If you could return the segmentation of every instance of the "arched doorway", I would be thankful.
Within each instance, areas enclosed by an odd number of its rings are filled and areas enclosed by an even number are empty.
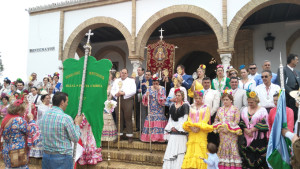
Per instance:
[[[233,56],[234,64],[233,62],[234,67],[238,67],[242,64],[255,62],[258,66],[258,74],[262,71],[261,65],[266,60],[270,60],[272,64],[271,70],[276,73],[279,65],[279,57],[281,52],[284,65],[286,62],[285,54],[289,49],[286,43],[290,36],[300,28],[300,1],[286,0],[274,0],[270,1],[264,0],[261,1],[251,1],[241,8],[232,20],[229,26],[229,43],[230,47],[234,46],[235,51],[239,51],[239,54]],[[273,50],[269,51],[265,49],[265,43],[264,39],[267,35],[267,33],[271,33],[275,38]],[[242,33],[244,37],[251,36],[248,40],[249,43],[245,43],[245,38],[241,43],[237,41]],[[248,55],[253,56],[251,57],[245,57]],[[248,48],[244,47],[251,47],[254,49]],[[243,33],[248,31],[248,34]],[[253,60],[249,59],[253,57]]]
[[[94,54],[102,47],[113,41],[125,40],[125,44],[122,44],[127,52],[127,54],[131,46],[131,35],[125,26],[120,22],[112,18],[106,17],[95,17],[87,20],[78,26],[72,33],[65,44],[64,49],[62,61],[68,58],[73,58],[78,48],[82,48],[85,44],[86,40],[85,34],[90,28],[94,34],[94,36],[91,36],[92,54],[93,55]]]
[[[185,70],[186,74],[188,74],[192,75],[198,69],[200,64],[202,64],[206,65],[206,73],[205,71],[206,76],[212,78],[210,79],[215,78],[216,75],[215,70],[218,62],[210,63],[212,61],[213,57],[212,55],[206,52],[200,51],[193,51],[183,56],[177,65],[181,64],[185,66]]]
[[[182,50],[187,48],[182,45],[178,45],[177,41],[178,42],[182,42],[182,38],[180,41],[174,37],[185,37],[185,40],[192,42],[188,45],[189,47],[197,45],[195,41],[192,37],[196,38],[195,33],[199,36],[210,35],[206,39],[214,41],[214,50],[215,52],[214,57],[220,61],[219,55],[217,49],[221,48],[223,44],[222,41],[222,28],[220,24],[214,16],[204,9],[196,6],[190,5],[175,5],[170,7],[163,9],[159,11],[150,17],[143,25],[139,31],[137,37],[137,47],[138,53],[142,58],[144,55],[144,48],[146,45],[159,39],[159,36],[157,36],[158,31],[161,27],[165,30],[164,35],[165,33],[164,40],[169,43],[173,43],[170,40],[172,39],[175,45],[179,47],[176,51],[176,63],[179,59],[178,55],[184,56],[182,54],[187,52]],[[200,23],[209,29],[204,30],[199,27],[193,25],[189,22],[193,19]],[[192,49],[189,51],[199,50],[199,49]],[[162,25],[167,22],[166,26]],[[154,40],[149,42],[149,39]],[[196,22],[191,21],[195,24]]]

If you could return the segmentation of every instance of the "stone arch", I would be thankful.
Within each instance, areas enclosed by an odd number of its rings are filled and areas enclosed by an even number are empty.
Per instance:
[[[99,60],[105,57],[105,55],[106,55],[111,52],[115,52],[119,54],[122,58],[124,65],[125,68],[126,66],[126,53],[120,48],[116,46],[106,46],[102,48],[98,51],[97,52],[95,55],[95,57],[98,61]]]
[[[286,42],[286,52],[287,56],[289,55],[291,50],[292,46],[297,39],[300,38],[300,29],[299,29],[296,31],[290,36]]]
[[[237,33],[239,30],[241,26],[247,18],[257,11],[265,7],[276,4],[287,3],[296,4],[300,5],[300,1],[298,0],[252,0],[249,2],[240,9],[236,14],[232,20],[228,28],[229,42],[229,47],[234,47],[234,44]]]
[[[176,5],[169,7],[161,10],[157,12],[148,19],[143,25],[139,31],[137,35],[136,45],[137,47],[137,52],[141,57],[141,59],[143,59],[144,53],[144,47],[145,47],[148,40],[153,31],[161,24],[167,21],[168,20],[178,17],[190,17],[198,19],[204,22],[210,26],[214,32],[217,38],[218,43],[218,47],[221,48],[223,43],[222,42],[222,28],[220,24],[214,16],[210,13],[204,9],[193,5]]]
[[[117,29],[121,32],[125,39],[127,43],[128,47],[128,51],[130,51],[131,47],[131,35],[127,28],[120,22],[115,19],[108,17],[95,17],[87,20],[82,23],[72,32],[67,41],[64,47],[63,56],[62,61],[63,61],[68,58],[73,58],[77,49],[78,45],[83,37],[84,37],[86,32],[90,29],[94,29],[96,28],[108,26],[109,27],[113,27]]]

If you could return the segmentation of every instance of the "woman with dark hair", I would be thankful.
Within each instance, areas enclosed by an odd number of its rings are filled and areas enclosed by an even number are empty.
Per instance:
[[[41,100],[42,104],[38,105],[37,120],[36,122],[38,126],[40,126],[40,122],[45,112],[51,109],[52,107],[52,105],[50,103],[50,96],[49,94],[45,94],[41,96]],[[39,144],[32,148],[31,147],[30,153],[30,157],[40,158],[43,157],[43,146],[41,141]],[[40,131],[40,138],[42,141],[42,134]]]
[[[269,168],[266,161],[266,157],[268,141],[269,124],[268,123],[268,114],[267,110],[263,107],[258,106],[259,99],[256,93],[252,91],[253,92],[247,92],[248,100],[248,107],[246,107],[242,110],[241,115],[240,127],[241,127],[244,133],[243,142],[240,146],[240,154],[242,158],[242,164],[243,168],[252,169],[265,168]]]
[[[4,93],[2,93],[1,96],[2,106],[1,104],[0,109],[1,117],[0,115],[1,119],[0,119],[2,122],[3,117],[4,119],[7,114],[7,110],[9,106],[9,97]]]
[[[225,90],[221,98],[224,105],[218,109],[218,111],[216,115],[214,125],[213,123],[215,133],[219,133],[220,141],[219,149],[218,150],[219,164],[219,168],[222,169],[230,168],[231,169],[241,169],[242,167],[242,163],[241,158],[239,154],[238,147],[238,135],[242,135],[242,131],[239,126],[240,117],[240,113],[238,108],[232,105],[233,101],[232,91],[230,90]]]
[[[113,113],[115,106],[116,108],[117,102],[114,100],[112,100],[111,89],[113,83],[115,71],[110,71],[109,79],[109,83],[107,89],[107,99],[104,104],[105,104],[105,106],[103,114],[103,119],[104,123],[102,133],[101,141],[117,141],[117,135],[118,133],[115,123],[112,112]]]
[[[50,89],[53,90],[53,86],[51,86],[51,81],[49,80],[52,78],[47,76],[43,78],[43,83],[42,81],[38,88],[40,94],[43,90],[44,90],[48,92],[49,94]]]
[[[56,92],[60,92],[62,89],[62,84],[63,83],[59,82],[59,73],[57,72],[55,72],[53,76],[52,86],[53,85],[52,87],[53,91],[52,93],[55,94]]]
[[[248,74],[249,75],[248,69],[246,69],[245,65],[241,65],[240,68],[241,79],[239,81],[238,88],[242,88],[241,89],[254,91],[256,87],[256,82],[252,79],[248,78]]]
[[[164,137],[164,133],[165,125],[166,127],[168,121],[164,114],[164,104],[166,100],[166,93],[165,88],[159,85],[159,81],[157,76],[156,78],[156,76],[152,78],[152,85],[143,96],[143,103],[145,106],[149,106],[148,111],[149,109],[148,115],[145,120],[145,121],[141,136],[141,141],[145,142],[149,142],[150,140],[150,132],[151,134],[151,142],[165,142]]]
[[[227,88],[229,88],[230,90],[231,87],[229,83],[230,79],[224,76],[224,66],[220,64],[218,65],[217,66],[217,71],[216,69],[217,76],[216,78],[212,80],[211,89],[212,89],[216,90],[220,92],[220,94],[224,92],[223,91]]]
[[[10,87],[11,81],[6,77],[5,79],[4,77],[3,85],[2,89],[0,91],[0,95],[3,93],[8,94],[10,91]]]
[[[22,100],[16,100],[8,109],[8,114],[4,119],[1,124],[1,133],[4,140],[2,154],[6,169],[16,168],[21,169],[28,169],[28,156],[22,156],[18,161],[13,158],[11,159],[10,155],[10,151],[14,150],[23,149],[28,153],[28,149],[38,144],[39,140],[39,131],[38,127],[33,119],[33,115],[31,113],[27,114],[26,119],[22,118],[25,112],[25,106]],[[17,164],[18,162],[19,166],[12,167],[12,164]]]
[[[186,153],[187,134],[183,127],[184,122],[186,122],[188,118],[189,110],[189,106],[186,102],[185,104],[184,101],[185,93],[179,89],[176,89],[174,93],[175,93],[176,101],[175,103],[171,105],[169,113],[170,113],[170,115],[168,123],[166,127],[165,128],[165,139],[168,140],[168,144],[165,153],[163,161],[163,169],[180,169],[182,165],[184,159],[185,151]]]

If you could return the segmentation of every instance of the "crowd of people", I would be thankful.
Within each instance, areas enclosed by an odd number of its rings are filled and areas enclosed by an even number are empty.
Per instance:
[[[110,141],[117,142],[118,127],[120,127],[121,140],[127,139],[130,145],[133,141],[133,134],[134,128],[141,132],[140,138],[141,142],[167,142],[167,146],[163,160],[163,169],[195,168],[200,169],[212,168],[230,169],[251,168],[268,168],[266,154],[270,133],[276,113],[276,107],[280,90],[280,75],[271,72],[271,62],[267,60],[262,63],[262,73],[257,73],[257,64],[241,65],[238,70],[231,66],[226,69],[221,65],[216,66],[216,78],[212,79],[205,76],[206,65],[202,65],[196,70],[198,77],[194,79],[191,75],[186,75],[184,65],[178,65],[175,74],[170,77],[164,74],[160,77],[150,71],[146,71],[141,67],[137,68],[137,77],[129,77],[126,67],[119,72],[111,71],[107,91],[107,99],[103,114],[104,124],[101,141]],[[59,82],[59,73],[44,77],[42,82],[37,82],[37,73],[32,73],[27,83],[23,82],[21,78],[13,82],[9,78],[5,78],[3,87],[0,91],[1,97],[1,137],[3,137],[3,148],[2,152],[6,168],[13,168],[11,158],[11,150],[26,149],[29,157],[43,158],[43,167],[50,166],[57,168],[61,161],[68,169],[72,164],[72,147],[71,142],[78,142],[80,137],[84,150],[83,154],[78,161],[79,165],[96,164],[102,161],[101,148],[97,148],[89,123],[84,116],[77,116],[74,120],[64,112],[68,104],[68,94],[61,92],[63,84]],[[284,68],[284,85],[286,92],[287,129],[282,132],[289,139],[294,140],[298,137],[293,133],[295,123],[298,119],[298,109],[294,98],[289,95],[290,91],[299,90],[300,80],[300,72],[294,68],[298,63],[298,56],[291,54],[287,58],[287,64]],[[135,104],[136,124],[132,119]],[[28,95],[33,99],[29,105]],[[28,168],[27,163],[24,163],[23,168]],[[115,75],[120,73],[120,77]]]

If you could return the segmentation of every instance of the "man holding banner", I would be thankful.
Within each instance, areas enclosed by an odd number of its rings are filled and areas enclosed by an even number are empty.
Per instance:
[[[72,117],[64,113],[67,107],[68,103],[68,94],[61,92],[57,92],[53,97],[53,108],[48,111],[44,114],[42,119],[40,123],[41,133],[43,133],[43,138],[42,142],[44,147],[44,152],[42,162],[42,169],[73,169],[73,159],[72,157],[73,149],[71,141],[77,143],[80,137],[80,128],[79,126],[83,120],[83,116],[76,116],[75,120],[73,121]]]
[[[116,99],[118,104],[116,108],[115,109],[117,120],[118,127],[120,127],[120,133],[119,133],[122,137],[123,133],[123,125],[125,121],[125,123],[127,132],[126,135],[128,138],[128,142],[132,144],[133,138],[133,126],[132,121],[133,101],[133,97],[136,93],[136,85],[134,79],[128,78],[128,70],[125,68],[121,70],[121,78],[116,79],[113,84],[111,91],[112,96]]]

